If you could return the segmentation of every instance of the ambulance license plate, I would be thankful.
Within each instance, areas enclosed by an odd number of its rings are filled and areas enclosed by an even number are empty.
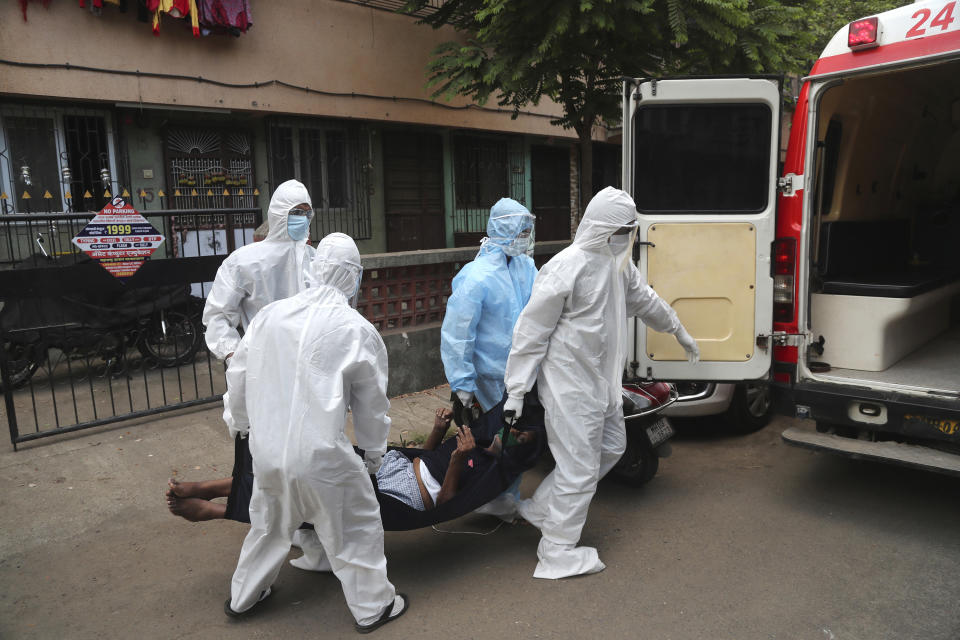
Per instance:
[[[675,433],[669,421],[666,417],[661,417],[652,425],[646,428],[647,434],[652,446],[656,447],[671,438]]]

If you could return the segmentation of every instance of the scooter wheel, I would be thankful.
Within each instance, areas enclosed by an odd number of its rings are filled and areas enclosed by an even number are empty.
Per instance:
[[[633,436],[628,433],[626,449],[621,458],[611,471],[611,475],[617,480],[629,486],[638,487],[643,485],[650,481],[657,473],[659,464],[659,457],[642,436]]]

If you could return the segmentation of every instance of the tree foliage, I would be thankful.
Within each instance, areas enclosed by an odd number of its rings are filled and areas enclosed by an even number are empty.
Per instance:
[[[831,0],[550,0],[446,0],[437,11],[422,21],[434,27],[453,25],[463,39],[440,44],[428,66],[429,84],[438,96],[466,95],[482,104],[494,95],[499,105],[513,107],[515,118],[521,108],[547,96],[561,106],[564,114],[553,123],[576,130],[580,142],[582,201],[592,193],[591,131],[594,124],[619,121],[621,77],[733,73],[802,73],[808,70],[820,37],[834,26],[812,29],[813,21],[847,20],[848,13],[884,0],[841,0],[842,10]],[[408,0],[406,8],[411,11],[425,7],[430,0]]]

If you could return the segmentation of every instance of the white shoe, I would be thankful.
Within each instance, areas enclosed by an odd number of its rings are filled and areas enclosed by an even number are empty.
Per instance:
[[[591,547],[577,547],[573,545],[562,545],[549,542],[545,539],[541,539],[538,549],[539,562],[532,577],[546,579],[557,579],[600,572],[605,569],[605,565],[599,558],[597,550]]]
[[[516,501],[516,508],[519,516],[532,525],[541,530],[545,516],[538,511],[537,506],[532,498]]]
[[[294,534],[292,545],[300,548],[304,552],[301,557],[290,560],[291,566],[302,570],[318,572],[332,572],[332,567],[321,544],[314,531],[298,529]]]

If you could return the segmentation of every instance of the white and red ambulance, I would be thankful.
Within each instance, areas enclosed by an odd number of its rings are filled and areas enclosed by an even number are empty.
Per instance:
[[[641,220],[638,265],[657,292],[671,303],[700,345],[703,361],[691,366],[672,337],[635,326],[633,374],[642,378],[731,382],[769,379],[778,412],[811,420],[784,432],[783,437],[793,444],[960,474],[960,8],[957,0],[934,0],[914,4],[851,23],[835,35],[803,83],[796,106],[783,167],[779,170],[781,88],[769,77],[640,79],[624,82],[623,185],[636,199]]]

